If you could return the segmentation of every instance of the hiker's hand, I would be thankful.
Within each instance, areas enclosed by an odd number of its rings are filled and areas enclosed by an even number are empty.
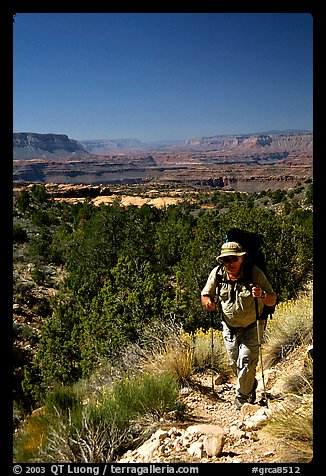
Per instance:
[[[215,311],[216,309],[216,303],[214,301],[213,302],[209,296],[202,296],[202,303],[205,308],[209,311]]]
[[[264,294],[263,290],[258,286],[253,284],[251,289],[252,293],[252,296],[256,298],[262,298]]]

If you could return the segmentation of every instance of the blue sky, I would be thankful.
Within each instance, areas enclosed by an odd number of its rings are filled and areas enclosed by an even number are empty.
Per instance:
[[[14,25],[13,60],[14,132],[63,133],[76,140],[118,138],[138,139],[144,141],[186,139],[199,136],[261,132],[269,130],[296,129],[312,130],[313,100],[313,17],[308,13],[17,13]]]

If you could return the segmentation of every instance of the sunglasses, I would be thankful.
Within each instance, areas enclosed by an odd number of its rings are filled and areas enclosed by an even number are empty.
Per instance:
[[[230,256],[228,257],[221,258],[223,259],[221,260],[225,263],[233,262],[237,262],[239,258],[237,257],[239,256]]]

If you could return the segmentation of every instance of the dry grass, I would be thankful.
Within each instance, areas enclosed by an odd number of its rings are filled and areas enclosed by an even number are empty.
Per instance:
[[[42,416],[30,416],[21,429],[14,435],[14,462],[18,462],[22,461],[27,462],[35,462],[42,461],[37,459],[37,457],[40,451],[44,446],[46,438],[47,424]]]
[[[185,334],[181,334],[177,337],[170,337],[163,347],[149,357],[143,364],[143,369],[153,374],[171,373],[179,383],[184,384],[188,382],[193,371],[194,355],[194,350],[190,340],[189,340]]]
[[[278,373],[278,384],[281,391],[282,401],[276,404],[271,418],[265,428],[284,443],[283,449],[277,457],[277,462],[285,462],[306,463],[312,461],[313,451],[313,364],[312,359],[307,352],[308,345],[312,343],[312,295],[304,294],[296,300],[279,305],[275,314],[275,319],[268,323],[266,339],[263,349],[265,363],[271,367],[277,365]]]
[[[270,367],[283,360],[286,356],[300,345],[307,345],[312,343],[312,296],[308,294],[303,294],[298,299],[278,304],[273,319],[269,320],[267,326],[265,334],[265,342],[263,347],[264,363],[264,367]]]
[[[44,461],[50,462],[75,463],[85,463],[106,462],[111,460],[117,447],[122,443],[128,431],[122,432],[110,421],[103,421],[96,425],[90,421],[89,416],[86,412],[82,412],[80,425],[73,424],[71,417],[65,422],[58,411],[57,416],[57,424],[52,426],[48,434],[46,448],[42,448],[40,453]]]
[[[224,342],[221,331],[212,329],[205,331],[200,329],[193,335],[194,345],[194,365],[196,369],[201,370],[207,368],[212,368],[217,371],[224,381],[227,381],[231,373],[229,362]]]
[[[311,461],[313,456],[313,396],[311,394],[302,396],[294,395],[287,395],[286,403],[282,403],[273,413],[273,417],[268,421],[267,430],[281,439],[284,444],[284,449],[278,456],[278,462],[285,462],[306,463]]]
[[[297,369],[290,373],[288,370],[283,372],[280,379],[282,383],[282,389],[285,394],[297,394],[295,395],[311,394],[313,391],[313,365],[312,358],[307,354],[306,350],[306,346],[302,346],[292,353],[296,355],[296,359]]]

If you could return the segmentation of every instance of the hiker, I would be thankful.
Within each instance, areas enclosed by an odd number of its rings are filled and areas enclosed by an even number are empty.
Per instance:
[[[264,305],[275,306],[276,302],[276,295],[263,272],[256,266],[252,264],[251,282],[245,282],[244,275],[246,253],[238,242],[227,242],[222,245],[221,252],[218,258],[223,264],[214,268],[209,275],[207,282],[201,293],[201,304],[209,311],[220,310],[222,318],[222,332],[231,367],[237,378],[235,405],[239,411],[245,402],[254,404],[256,397],[256,390],[258,383],[255,377],[259,354],[259,350],[257,330],[255,297],[257,299],[259,316],[263,309]],[[260,328],[260,335],[263,334],[266,319],[261,319],[257,321]]]

